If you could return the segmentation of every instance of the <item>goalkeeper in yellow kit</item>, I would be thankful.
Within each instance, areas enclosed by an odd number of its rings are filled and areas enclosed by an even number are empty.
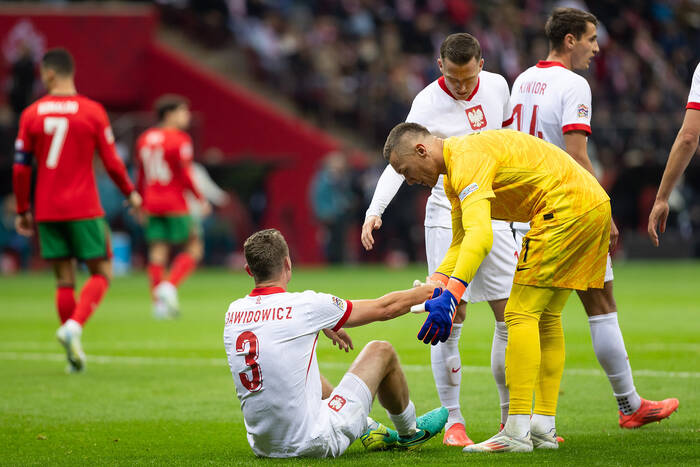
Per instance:
[[[443,293],[425,303],[428,316],[417,337],[426,343],[444,342],[450,335],[454,312],[460,298],[492,244],[491,219],[531,223],[531,229],[524,239],[515,274],[513,287],[505,311],[508,334],[506,357],[506,382],[510,391],[510,411],[504,429],[489,440],[465,448],[464,452],[528,452],[534,447],[556,449],[557,444],[554,420],[565,355],[561,312],[572,289],[602,288],[610,233],[610,205],[608,196],[595,178],[558,147],[527,134],[509,130],[490,130],[465,136],[442,139],[431,135],[425,127],[414,123],[401,123],[390,132],[384,147],[384,157],[407,182],[433,186],[441,173],[445,174],[444,185],[452,206],[452,243],[434,277],[446,284]],[[532,406],[533,390],[535,395],[534,412]]]

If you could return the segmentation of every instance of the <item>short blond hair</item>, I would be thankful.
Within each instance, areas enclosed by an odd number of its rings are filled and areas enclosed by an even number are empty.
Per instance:
[[[408,134],[418,134],[431,135],[427,128],[417,123],[405,122],[397,125],[392,129],[388,136],[383,149],[383,156],[387,162],[390,160],[391,153],[397,150],[402,143],[404,136]]]
[[[244,243],[244,253],[246,261],[256,283],[263,282],[276,278],[282,271],[284,264],[284,258],[289,256],[289,250],[286,241],[281,233],[275,229],[267,229],[257,232],[248,237]]]

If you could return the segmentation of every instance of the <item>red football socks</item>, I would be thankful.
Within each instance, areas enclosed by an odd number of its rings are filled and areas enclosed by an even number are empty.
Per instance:
[[[101,275],[92,275],[82,288],[79,301],[71,318],[82,326],[88,319],[97,307],[102,299],[109,285],[108,279]]]
[[[173,263],[168,281],[177,287],[196,267],[196,262],[192,256],[189,253],[183,252],[176,256]]]
[[[164,267],[161,265],[150,263],[147,269],[148,275],[150,279],[151,291],[161,282],[163,277]]]
[[[74,290],[74,287],[63,286],[59,286],[56,291],[56,305],[59,317],[62,324],[66,322],[71,317],[74,312],[76,305]]]

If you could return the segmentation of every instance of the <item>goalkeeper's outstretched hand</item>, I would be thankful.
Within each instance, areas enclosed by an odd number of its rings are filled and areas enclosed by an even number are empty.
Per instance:
[[[435,345],[439,342],[445,342],[451,333],[452,323],[458,301],[449,290],[443,290],[440,295],[425,302],[425,308],[429,313],[417,337],[425,343]]]
[[[419,340],[421,340],[425,343],[435,345],[439,342],[445,342],[450,336],[454,317],[458,305],[467,287],[467,283],[462,280],[452,276],[447,283],[447,287],[438,295],[433,294],[433,298],[425,302],[425,310],[429,312],[428,316],[417,336]]]

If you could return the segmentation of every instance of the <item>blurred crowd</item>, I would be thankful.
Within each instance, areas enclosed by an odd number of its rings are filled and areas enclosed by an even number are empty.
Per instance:
[[[305,113],[320,125],[335,125],[354,129],[363,142],[378,149],[390,129],[407,115],[413,96],[440,74],[435,62],[441,41],[452,32],[467,31],[477,36],[482,46],[486,70],[502,74],[511,84],[520,72],[547,56],[548,44],[543,34],[544,22],[554,6],[573,6],[592,11],[599,19],[600,52],[586,76],[591,86],[593,98],[593,117],[589,151],[602,184],[612,194],[614,215],[621,228],[646,232],[646,222],[666,158],[681,123],[693,71],[700,58],[700,5],[696,2],[634,1],[630,2],[598,1],[586,5],[582,2],[512,1],[484,2],[464,0],[387,1],[331,0],[318,2],[292,1],[228,2],[230,18],[228,22],[237,46],[246,49],[251,73],[261,81],[286,93]],[[694,163],[687,172],[686,182],[674,198],[676,216],[671,224],[679,224],[686,236],[700,228],[700,164]]]
[[[607,0],[584,3],[580,1],[508,0],[495,1],[455,0],[158,0],[164,22],[176,25],[212,48],[228,47],[244,55],[248,74],[262,85],[286,95],[306,117],[322,127],[343,128],[372,155],[360,164],[346,151],[328,157],[314,179],[308,197],[323,228],[326,259],[335,262],[368,257],[359,253],[359,228],[377,180],[385,164],[378,151],[390,129],[405,118],[416,93],[440,75],[436,63],[440,42],[450,33],[468,31],[478,38],[482,46],[486,70],[502,74],[511,84],[519,73],[547,56],[548,46],[543,34],[545,20],[554,6],[573,6],[591,11],[600,19],[599,40],[601,51],[585,76],[591,85],[593,100],[592,134],[588,150],[603,185],[611,195],[614,215],[624,237],[625,232],[646,231],[646,222],[668,153],[681,123],[693,70],[700,59],[700,3],[689,0],[659,1],[632,0],[625,3]],[[423,257],[422,227],[425,190],[404,187],[388,210],[375,259],[393,255],[398,263]],[[695,159],[671,202],[673,210],[669,228],[689,239],[700,229],[700,163]],[[8,112],[0,112],[0,144],[4,147],[9,139],[2,124],[11,121]],[[26,89],[8,88],[9,102],[23,97]],[[18,78],[27,72],[26,63],[18,61],[14,72]],[[695,245],[695,254],[700,256],[700,245]]]

